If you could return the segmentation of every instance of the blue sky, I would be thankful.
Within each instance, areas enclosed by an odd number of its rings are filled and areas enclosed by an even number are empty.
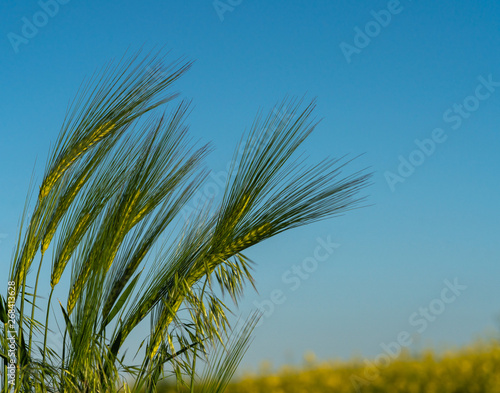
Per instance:
[[[500,3],[493,1],[331,1],[193,0],[189,2],[61,0],[48,16],[43,2],[2,2],[0,6],[0,115],[1,121],[0,168],[0,255],[2,266],[8,266],[31,174],[40,182],[49,148],[56,138],[68,104],[83,80],[112,58],[120,58],[126,50],[170,48],[172,60],[182,55],[197,61],[176,87],[194,102],[190,132],[196,140],[213,141],[216,150],[207,163],[216,172],[224,169],[242,133],[249,127],[258,109],[267,110],[287,96],[317,98],[320,124],[303,148],[312,163],[329,156],[366,153],[351,166],[352,170],[368,166],[375,172],[374,184],[369,190],[371,206],[336,218],[285,233],[247,252],[258,263],[255,273],[259,294],[249,289],[241,305],[241,313],[270,300],[274,291],[275,306],[256,331],[256,338],[243,363],[252,368],[265,358],[277,363],[300,362],[304,352],[310,350],[322,358],[378,355],[384,351],[381,344],[395,341],[401,332],[415,333],[422,324],[410,323],[411,315],[431,306],[436,313],[408,348],[415,351],[431,345],[440,348],[465,344],[496,329],[496,317],[500,312],[500,253],[498,246],[500,216],[498,174],[500,82]],[[444,289],[455,280],[465,288],[449,303],[440,300]],[[324,261],[317,260],[318,237],[336,244]],[[39,26],[35,32],[24,26],[34,20]],[[311,271],[299,274],[294,266]]]

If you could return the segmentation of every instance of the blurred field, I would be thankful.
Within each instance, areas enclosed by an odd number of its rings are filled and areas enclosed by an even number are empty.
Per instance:
[[[431,393],[487,392],[492,393],[500,392],[500,343],[496,342],[488,344],[479,344],[452,352],[448,352],[438,356],[430,350],[416,357],[405,353],[387,365],[370,360],[359,359],[347,362],[334,362],[316,363],[310,359],[302,368],[285,367],[274,373],[264,371],[259,375],[247,375],[230,385],[226,393],[296,393],[323,392],[342,393],[363,392],[370,393],[393,392],[418,393],[422,392]],[[164,388],[161,392],[175,392],[173,388]]]

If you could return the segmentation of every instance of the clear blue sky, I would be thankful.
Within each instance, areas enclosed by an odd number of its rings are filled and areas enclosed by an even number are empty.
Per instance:
[[[324,120],[303,147],[314,163],[327,156],[366,153],[352,168],[371,166],[375,173],[374,184],[369,190],[371,207],[284,234],[248,251],[258,263],[255,273],[259,295],[249,289],[240,311],[249,311],[254,303],[269,300],[273,290],[281,291],[274,311],[256,331],[256,338],[243,363],[251,367],[268,358],[276,364],[299,361],[306,350],[314,351],[320,358],[378,355],[382,344],[396,340],[400,332],[422,332],[408,348],[412,350],[465,344],[496,328],[496,315],[500,314],[499,187],[500,115],[500,3],[496,1],[325,1],[221,0],[216,11],[212,0],[172,1],[65,1],[48,16],[38,1],[23,2],[3,1],[0,6],[0,121],[0,255],[3,272],[8,265],[32,169],[40,180],[49,148],[56,138],[69,100],[73,98],[82,79],[112,58],[120,58],[127,49],[165,47],[172,50],[171,59],[184,55],[197,61],[192,69],[176,86],[196,104],[189,122],[194,139],[212,140],[217,150],[208,163],[216,172],[222,170],[231,157],[233,147],[260,107],[267,110],[287,95],[318,99],[317,115]],[[325,261],[311,262],[320,238],[340,244]],[[445,293],[448,304],[440,300],[445,280],[454,281],[467,286],[454,301],[451,290]],[[430,317],[424,329],[420,309],[431,305],[438,315]],[[34,32],[23,26],[34,19],[41,26]],[[419,150],[415,140],[421,140],[436,138]],[[292,266],[303,266],[312,271],[307,277]]]

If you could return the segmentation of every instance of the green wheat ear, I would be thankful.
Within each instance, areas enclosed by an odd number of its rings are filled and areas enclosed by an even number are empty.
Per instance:
[[[56,211],[50,221],[43,237],[41,245],[41,250],[42,256],[48,248],[55,233],[58,225],[61,219],[68,209],[81,189],[89,178],[89,173],[85,171],[80,176],[75,183],[65,194],[62,198],[61,204],[57,207]]]
[[[91,272],[91,268],[89,264],[85,269],[78,277],[69,294],[67,304],[67,312],[70,316],[76,304],[76,303],[82,292],[85,284]]]
[[[54,288],[58,283],[64,271],[65,267],[78,243],[78,239],[82,237],[84,231],[88,226],[92,218],[92,213],[86,213],[78,223],[71,234],[68,241],[65,244],[60,253],[54,264],[51,276],[51,287]]]
[[[107,123],[98,128],[86,138],[75,145],[64,155],[55,168],[53,168],[43,182],[40,190],[39,199],[40,201],[48,195],[53,187],[60,178],[75,162],[78,158],[90,148],[111,133],[116,125],[110,125]]]
[[[270,232],[271,228],[271,223],[266,223],[251,231],[243,237],[238,239],[232,243],[224,250],[222,256],[226,255],[230,256],[244,249],[260,240],[265,237],[266,234]]]

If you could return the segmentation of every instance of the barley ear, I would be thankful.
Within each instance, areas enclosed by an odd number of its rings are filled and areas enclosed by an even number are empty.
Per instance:
[[[111,133],[116,125],[110,125],[107,123],[97,128],[92,134],[75,145],[60,159],[56,166],[52,169],[44,180],[40,189],[39,199],[40,201],[46,197],[60,178],[76,161],[84,153],[91,147]]]
[[[72,288],[68,297],[67,308],[68,315],[70,315],[75,307],[76,303],[82,292],[85,284],[90,274],[91,268],[90,264],[86,264],[86,266],[80,274],[74,284]]]
[[[81,238],[88,227],[93,217],[91,213],[86,213],[78,223],[78,224],[74,229],[58,256],[54,264],[52,269],[51,280],[51,287],[54,288],[59,281],[63,273],[67,263],[71,257],[74,250],[77,246]]]
[[[249,232],[248,234],[241,238],[239,238],[224,249],[223,253],[220,255],[218,259],[225,260],[246,248],[259,241],[268,233],[270,232],[271,227],[271,223],[265,223],[259,227]]]
[[[41,251],[42,255],[47,250],[56,231],[58,225],[61,219],[69,208],[73,202],[78,193],[89,178],[91,166],[88,166],[86,170],[81,173],[76,180],[68,189],[62,197],[60,203],[57,207],[55,212],[51,218],[48,225],[42,240]]]

